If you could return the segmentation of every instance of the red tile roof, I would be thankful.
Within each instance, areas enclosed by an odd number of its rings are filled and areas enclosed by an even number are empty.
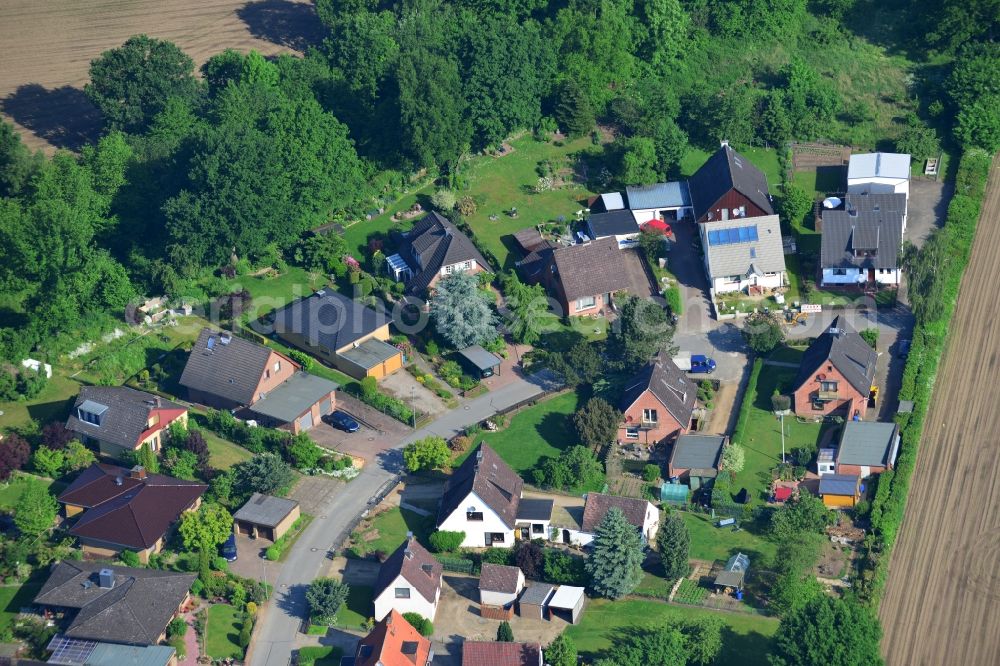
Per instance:
[[[479,641],[464,641],[463,650],[462,666],[540,666],[542,662],[542,649],[540,643],[526,643]]]
[[[431,651],[431,642],[414,629],[399,612],[393,609],[384,619],[376,623],[372,631],[359,642],[355,655],[355,666],[426,666],[429,662]]]

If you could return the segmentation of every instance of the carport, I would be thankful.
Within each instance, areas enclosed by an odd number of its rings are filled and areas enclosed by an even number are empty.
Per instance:
[[[562,617],[572,624],[577,624],[582,613],[585,603],[585,591],[583,587],[579,587],[563,585],[557,589],[555,593],[548,602],[550,613]]]
[[[518,603],[519,614],[522,618],[537,619],[548,619],[547,612],[547,606],[550,598],[553,594],[554,586],[548,584],[538,583],[533,583],[523,593]]]
[[[465,369],[477,378],[487,378],[499,373],[499,369],[502,362],[501,358],[485,349],[479,345],[474,345],[458,351],[458,360]]]
[[[254,493],[250,500],[233,515],[235,531],[240,534],[248,535],[254,538],[260,537],[274,542],[287,532],[300,516],[300,510],[298,501]]]

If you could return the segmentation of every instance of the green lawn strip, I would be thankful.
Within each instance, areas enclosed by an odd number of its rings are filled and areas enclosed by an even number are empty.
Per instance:
[[[203,427],[200,431],[205,440],[209,450],[210,456],[209,464],[215,469],[226,470],[238,463],[251,458],[253,454],[249,451],[238,445],[222,438],[213,432]]]
[[[572,431],[569,417],[579,408],[579,395],[572,391],[554,397],[545,399],[513,416],[507,428],[497,432],[482,433],[476,437],[477,441],[483,441],[493,448],[503,460],[519,473],[524,473],[534,468],[543,457],[558,457],[561,451],[576,443],[576,436]],[[454,462],[455,467],[472,452],[470,451]]]
[[[337,614],[334,626],[354,630],[360,629],[362,625],[372,614],[373,588],[369,586],[359,586],[350,586],[348,597],[344,605]]]
[[[298,649],[298,654],[297,663],[301,666],[339,666],[342,654],[342,650],[334,646],[306,646]]]
[[[39,395],[32,399],[23,401],[0,402],[0,428],[5,429],[19,428],[27,425],[34,419],[43,425],[51,421],[65,421],[71,406],[69,400],[78,394],[81,383],[63,374],[63,369],[53,367],[53,376],[46,384]]]
[[[591,662],[601,657],[613,644],[626,637],[631,629],[662,626],[668,620],[712,615],[724,621],[722,650],[715,664],[719,666],[732,665],[766,665],[772,637],[779,625],[776,619],[746,614],[718,612],[668,604],[655,601],[630,600],[613,602],[605,599],[595,599],[589,601],[579,624],[567,628],[566,633],[573,640],[586,661]]]
[[[345,554],[356,557],[363,557],[370,552],[381,551],[388,555],[397,549],[404,541],[408,532],[413,532],[416,538],[425,546],[429,545],[427,538],[434,529],[435,521],[433,517],[423,516],[407,510],[394,507],[376,516],[368,527],[359,527],[352,535],[353,547]],[[366,536],[371,540],[366,540]]]
[[[36,570],[26,582],[20,585],[0,585],[0,634],[10,629],[21,608],[31,606],[34,598],[37,594],[48,577],[48,569]]]
[[[229,604],[214,604],[208,610],[208,617],[205,635],[205,651],[211,657],[217,659],[231,658],[239,659],[243,658],[243,649],[239,647],[238,641],[242,623],[241,613]]]
[[[13,511],[19,502],[22,495],[29,485],[37,483],[49,488],[53,494],[58,494],[67,484],[60,482],[56,482],[52,479],[22,472],[17,472],[6,484],[0,484],[0,511]]]
[[[798,348],[785,346],[782,346],[775,349],[767,358],[767,360],[777,362],[799,364],[804,351],[802,348]]]
[[[690,558],[711,561],[724,561],[738,552],[742,552],[750,557],[752,563],[756,565],[773,562],[777,552],[775,544],[762,536],[750,531],[750,527],[744,526],[737,532],[731,526],[719,528],[715,527],[715,521],[709,515],[686,512],[681,513],[687,527],[690,539]]]

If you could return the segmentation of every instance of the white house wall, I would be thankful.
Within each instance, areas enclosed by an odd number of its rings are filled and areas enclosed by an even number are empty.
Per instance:
[[[834,269],[823,269],[822,276],[822,285],[848,285],[863,284],[867,282],[868,270],[852,268],[850,269],[845,269],[845,275],[838,275],[834,274]],[[880,284],[895,285],[899,284],[900,276],[900,272],[898,269],[888,270],[875,270],[875,281]]]
[[[906,194],[908,199],[909,189],[909,180],[890,178],[865,178],[863,179],[849,179],[847,191],[852,194],[877,193],[902,193]]]
[[[591,543],[594,539],[595,534],[578,530],[560,528],[556,528],[557,532],[554,541],[557,543],[563,543],[568,545],[585,546]],[[568,534],[568,539],[565,538]]]
[[[514,542],[514,531],[506,525],[499,515],[474,493],[470,493],[458,506],[453,513],[438,525],[439,530],[465,532],[465,538],[462,543],[463,547],[479,548],[487,546],[485,538],[486,533],[504,533],[504,542],[495,545],[510,547]],[[469,521],[465,515],[470,511],[483,512],[483,521]]]
[[[409,612],[415,612],[428,619],[433,621],[436,613],[437,603],[440,596],[440,588],[438,588],[435,600],[429,600],[423,597],[417,589],[402,576],[398,576],[391,585],[380,595],[374,601],[375,621],[380,621],[393,609],[402,614]],[[407,599],[400,599],[395,597],[395,589],[404,587],[409,588],[411,596]]]
[[[677,207],[672,207],[649,209],[634,209],[631,211],[636,222],[641,225],[644,223],[660,219],[664,213],[671,212],[675,212],[677,218],[682,218],[686,216],[693,216],[693,207],[688,207],[679,206]]]
[[[780,287],[784,284],[783,273],[775,273],[762,276],[755,276],[736,282],[731,282],[728,277],[715,278],[712,282],[715,293],[729,293],[743,290],[751,286],[757,286],[774,289]]]

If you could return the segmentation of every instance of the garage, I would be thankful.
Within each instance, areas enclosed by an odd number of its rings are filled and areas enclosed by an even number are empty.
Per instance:
[[[330,413],[335,400],[334,393],[338,387],[335,382],[303,372],[298,372],[282,384],[265,395],[246,409],[247,416],[257,421],[261,425],[289,430],[295,434],[312,429],[318,422],[322,415]]]
[[[518,613],[522,618],[539,619],[548,619],[547,606],[549,599],[553,595],[554,586],[548,584],[538,583],[532,583],[523,593],[518,603]]]
[[[262,538],[273,542],[285,534],[300,517],[300,510],[298,501],[255,493],[233,516],[234,522],[234,530],[238,533],[254,538]]]
[[[572,624],[577,624],[584,608],[585,602],[585,589],[581,587],[562,585],[554,593],[548,603],[550,614],[561,618]]]

